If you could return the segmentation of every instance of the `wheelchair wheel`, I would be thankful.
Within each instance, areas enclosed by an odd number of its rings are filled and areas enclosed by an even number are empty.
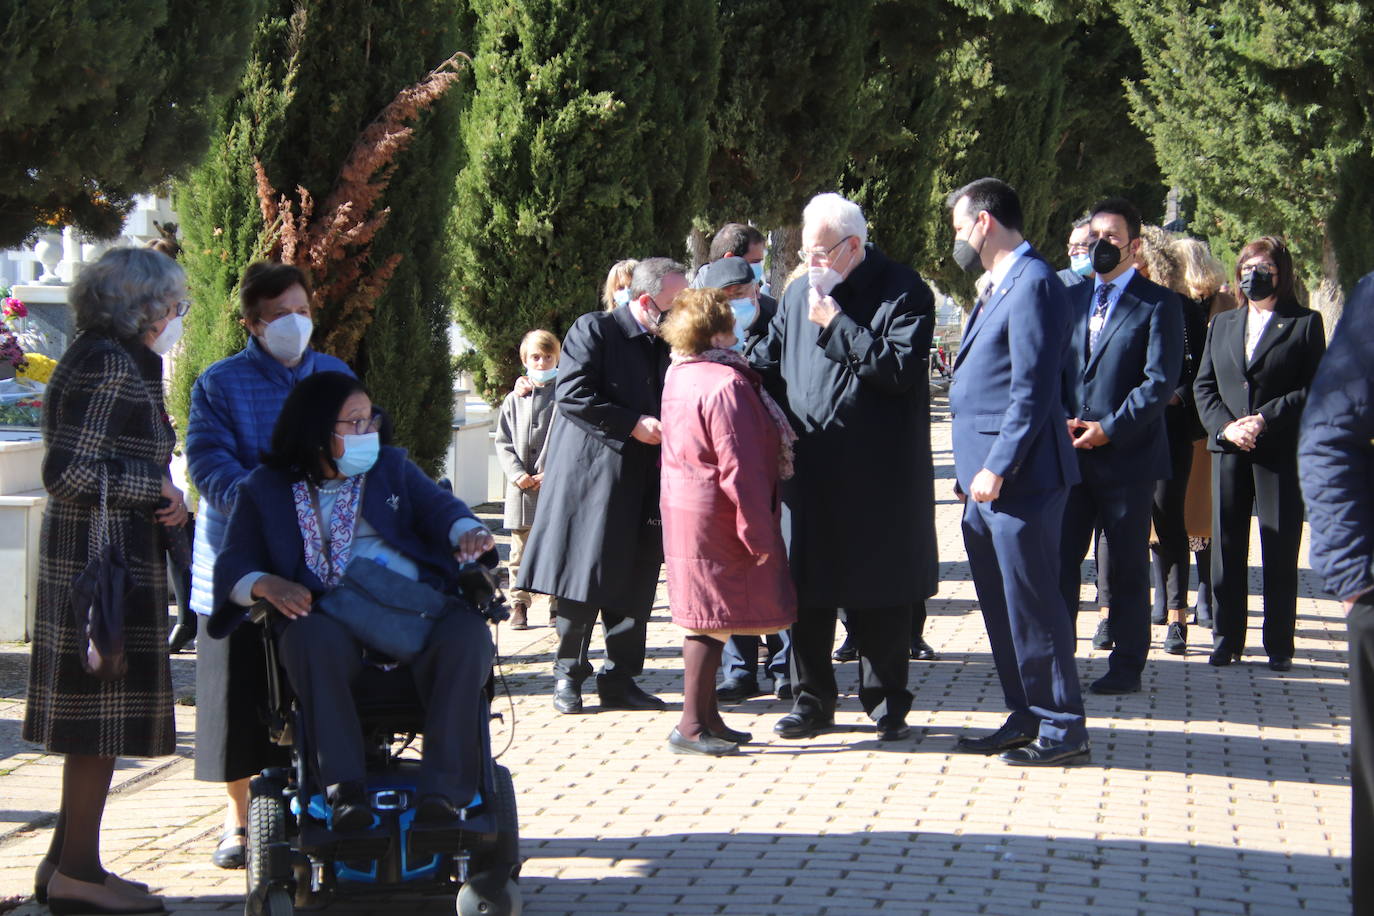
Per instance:
[[[262,916],[294,916],[294,904],[291,894],[283,888],[273,888],[267,893],[262,906]]]
[[[492,863],[498,867],[509,867],[511,878],[518,877],[521,865],[519,845],[519,831],[515,790],[512,777],[508,768],[499,764],[494,764],[493,800],[496,807],[496,817],[498,837]]]
[[[250,897],[264,888],[272,881],[290,878],[291,874],[277,875],[271,872],[272,857],[269,850],[273,845],[286,843],[286,806],[277,786],[270,783],[264,786],[255,785],[249,804],[246,844],[246,866],[247,890]],[[264,902],[264,912],[269,912],[267,906],[274,894],[268,894]],[[282,911],[289,914],[291,910]]]

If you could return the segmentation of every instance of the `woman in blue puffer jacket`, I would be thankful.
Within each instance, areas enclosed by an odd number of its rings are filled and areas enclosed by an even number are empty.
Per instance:
[[[186,443],[189,477],[200,495],[193,559],[192,607],[200,616],[211,614],[214,566],[240,483],[260,462],[285,399],[298,382],[322,370],[354,374],[340,359],[313,351],[308,345],[313,330],[311,296],[307,277],[295,266],[261,262],[248,266],[240,282],[240,320],[250,335],[245,349],[212,365],[196,381],[192,393]],[[224,639],[213,639],[203,630],[197,642],[197,748],[194,774],[201,780],[226,783],[228,796],[223,835],[211,861],[223,868],[243,868],[248,782],[265,767],[286,762],[283,750],[271,745],[257,709],[265,696],[265,661],[258,635],[245,626]]]

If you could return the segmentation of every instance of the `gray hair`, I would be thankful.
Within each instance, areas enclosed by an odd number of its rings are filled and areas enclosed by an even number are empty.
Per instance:
[[[828,228],[842,237],[854,236],[858,238],[861,244],[867,244],[868,229],[864,214],[858,205],[836,193],[823,193],[812,198],[803,211],[803,225]]]
[[[635,298],[647,294],[656,299],[661,292],[664,278],[672,274],[686,275],[688,270],[686,266],[670,258],[664,257],[651,257],[638,262],[634,269],[630,285],[631,297]]]
[[[186,294],[185,272],[173,259],[156,250],[140,248],[116,248],[108,251],[94,264],[85,267],[69,291],[68,301],[75,314],[75,323],[78,331],[105,331],[120,339],[131,339],[139,336],[165,315],[173,302]]]

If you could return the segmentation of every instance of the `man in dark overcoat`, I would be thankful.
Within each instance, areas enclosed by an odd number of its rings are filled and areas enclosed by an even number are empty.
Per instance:
[[[564,340],[555,395],[558,415],[550,434],[539,511],[534,520],[517,585],[524,590],[553,595],[559,640],[555,662],[554,707],[564,713],[582,712],[581,684],[593,671],[588,659],[589,640],[598,612],[603,619],[606,659],[596,682],[602,708],[663,709],[662,701],[644,692],[633,680],[643,669],[647,627],[663,558],[659,497],[660,426],[658,418],[663,381],[669,364],[669,351],[657,330],[675,295],[686,287],[685,266],[664,257],[641,260],[632,277],[630,303],[613,311],[587,313],[575,321]]]
[[[795,447],[795,477],[783,489],[785,535],[799,600],[798,620],[793,630],[794,709],[774,726],[781,737],[807,738],[832,725],[838,692],[831,658],[837,614],[843,614],[860,655],[860,703],[877,725],[880,740],[898,740],[910,734],[905,721],[912,699],[907,684],[912,605],[931,593],[935,556],[933,474],[929,435],[928,364],[934,317],[933,294],[913,269],[897,263],[867,243],[867,227],[860,207],[837,194],[815,197],[804,210],[802,240],[809,273],[787,287],[764,347],[755,350],[754,364],[781,385],[784,405],[800,437]]]

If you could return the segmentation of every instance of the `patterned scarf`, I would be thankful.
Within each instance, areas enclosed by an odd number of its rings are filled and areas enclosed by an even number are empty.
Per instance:
[[[779,453],[779,475],[781,479],[790,479],[794,473],[794,456],[793,443],[797,440],[797,436],[786,416],[778,404],[757,380],[757,376],[743,354],[733,350],[712,348],[695,355],[673,354],[672,361],[677,364],[697,362],[709,362],[727,365],[742,371],[760,397],[763,404],[778,430],[781,447]]]
[[[321,516],[309,484],[303,480],[292,483],[292,490],[298,523],[303,540],[307,567],[328,587],[332,587],[340,581],[350,560],[359,504],[365,473],[348,478],[339,489],[330,512],[328,538],[321,537]]]

